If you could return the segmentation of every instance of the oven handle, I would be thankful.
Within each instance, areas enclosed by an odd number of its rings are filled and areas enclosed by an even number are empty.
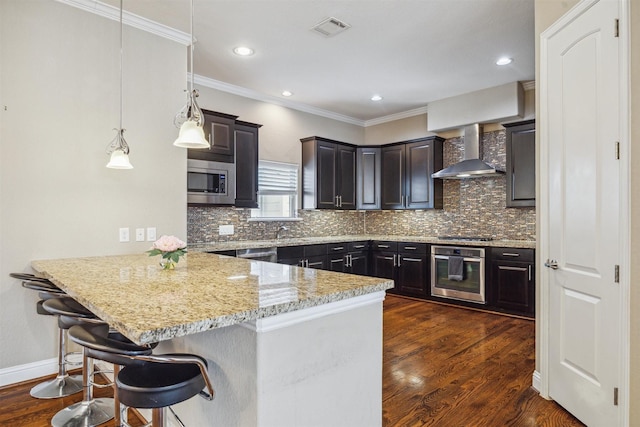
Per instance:
[[[472,257],[474,258],[467,257],[464,257],[463,260],[466,262],[474,262],[479,263],[483,261],[485,259],[481,258]],[[447,255],[434,255],[433,257],[436,259],[440,259],[447,260],[451,257]]]

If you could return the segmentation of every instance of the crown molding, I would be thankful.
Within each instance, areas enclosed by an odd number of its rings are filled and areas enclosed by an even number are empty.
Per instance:
[[[535,80],[531,80],[533,81],[527,81],[521,82],[522,86],[525,91],[534,90],[535,88]]]
[[[364,127],[366,127],[385,123],[419,115],[428,113],[428,106],[421,107],[381,117],[365,121]]]
[[[191,36],[186,33],[123,10],[123,24],[139,29],[144,31],[176,42],[188,46],[191,44]],[[96,0],[55,0],[61,3],[110,19],[116,21],[120,21],[120,9],[101,2]]]
[[[348,116],[300,103],[282,99],[276,96],[268,95],[249,89],[195,74],[194,77],[194,83],[205,87],[211,88],[243,97],[252,99],[285,107],[315,115],[363,127],[365,126],[365,121]]]

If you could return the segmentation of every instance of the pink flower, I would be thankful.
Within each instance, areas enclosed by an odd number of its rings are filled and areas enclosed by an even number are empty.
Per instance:
[[[176,250],[186,248],[187,244],[174,236],[170,236],[162,235],[158,240],[153,243],[153,248],[159,250],[163,252],[171,252]]]

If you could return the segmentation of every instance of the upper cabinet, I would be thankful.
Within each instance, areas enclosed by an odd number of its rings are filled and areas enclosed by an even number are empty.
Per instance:
[[[188,149],[188,157],[192,159],[206,160],[233,163],[235,154],[235,125],[237,116],[202,109],[205,120],[203,128],[205,136],[210,145],[210,149]]]
[[[442,168],[442,151],[444,138],[433,136],[385,146],[381,148],[382,185],[381,200],[381,209],[414,209],[443,208],[442,193],[442,180],[432,178],[431,174]]]
[[[357,157],[356,172],[357,176],[356,181],[356,196],[357,200],[356,205],[357,209],[381,209],[381,147],[357,147],[356,152]]]
[[[356,146],[315,136],[302,139],[303,209],[356,209]]]
[[[236,193],[235,206],[246,208],[258,208],[257,194],[258,190],[258,131],[261,125],[238,121],[236,121],[234,129],[235,137],[236,177]]]
[[[506,165],[507,190],[506,203],[506,207],[518,207],[535,206],[535,120],[529,120],[515,123],[505,124],[506,132],[506,152],[507,156]]]

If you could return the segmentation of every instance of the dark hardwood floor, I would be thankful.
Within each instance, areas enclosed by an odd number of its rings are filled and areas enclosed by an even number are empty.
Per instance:
[[[558,405],[542,398],[530,387],[534,365],[534,321],[520,319],[388,295],[384,303],[383,425],[387,427],[424,426],[453,427],[478,427],[523,426],[570,427],[583,425]],[[0,426],[48,426],[50,418],[58,411],[82,398],[80,394],[62,399],[39,400],[29,397],[29,390],[37,381],[0,388]],[[110,391],[103,389],[96,393],[100,396],[107,395]],[[113,426],[113,421],[103,426]]]
[[[584,425],[555,403],[541,398],[531,386],[532,375],[535,367],[535,327],[533,321],[388,295],[384,303],[383,423],[384,427],[427,426],[450,427],[546,426],[568,427]]]

